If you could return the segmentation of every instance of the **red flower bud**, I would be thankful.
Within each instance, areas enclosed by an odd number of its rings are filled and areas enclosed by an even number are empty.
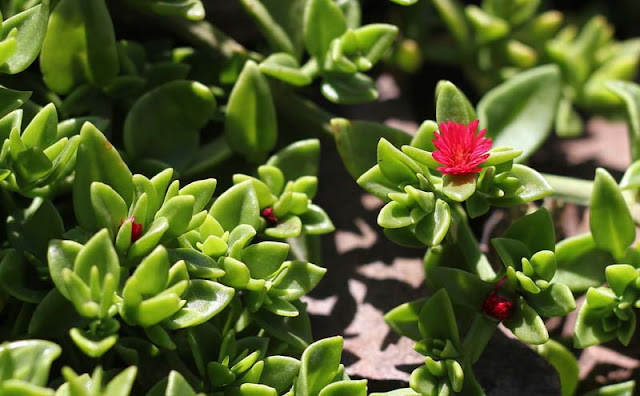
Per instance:
[[[131,241],[132,243],[138,240],[142,235],[142,224],[138,223],[135,222],[135,217],[132,217],[121,220],[120,225],[124,224],[125,222],[130,221],[132,224],[131,237]]]
[[[273,227],[279,224],[279,220],[275,215],[272,207],[267,207],[261,211],[261,216],[265,219],[269,226]]]
[[[487,297],[483,303],[482,309],[485,314],[491,317],[500,321],[503,321],[510,318],[512,316],[514,309],[514,303],[510,300],[505,297],[498,295],[496,291],[492,291]]]

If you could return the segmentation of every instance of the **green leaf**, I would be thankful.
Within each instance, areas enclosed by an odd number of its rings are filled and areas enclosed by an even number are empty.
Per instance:
[[[85,244],[76,257],[73,270],[88,286],[90,282],[90,275],[92,267],[97,267],[99,272],[99,279],[103,282],[106,275],[111,274],[114,278],[115,284],[118,284],[120,273],[120,265],[118,256],[114,248],[107,230],[103,229],[97,233]]]
[[[56,141],[58,118],[58,116],[55,105],[49,104],[42,109],[38,113],[24,130],[21,136],[24,145],[28,148],[37,147],[43,150],[51,145]]]
[[[454,312],[447,290],[440,289],[428,299],[421,309],[419,316],[419,328],[423,338],[431,338],[443,341],[449,340],[457,350],[461,350],[461,345]]]
[[[571,291],[565,284],[556,283],[551,285],[546,289],[537,294],[527,294],[527,303],[540,315],[546,317],[564,316],[576,309],[576,303]]]
[[[537,276],[543,280],[547,281],[551,281],[556,272],[557,264],[555,255],[552,251],[545,250],[534,253],[529,260],[530,264],[534,271]]]
[[[60,214],[51,201],[40,198],[35,198],[29,207],[23,210],[14,213],[7,217],[7,234],[12,247],[18,250],[29,252],[42,262],[46,262],[47,251],[49,243],[52,239],[60,238],[64,232],[64,225]],[[48,226],[43,227],[44,223]]]
[[[439,392],[439,379],[432,374],[430,372],[426,366],[420,366],[415,370],[411,373],[410,380],[410,385],[411,389],[417,392],[421,395],[430,396],[437,396]],[[445,391],[448,395],[451,391]]]
[[[72,328],[69,333],[70,337],[76,346],[86,355],[93,358],[99,358],[111,349],[117,341],[118,337],[116,334],[105,337],[99,340],[92,339],[87,333],[76,328]]]
[[[503,234],[503,238],[509,238],[521,241],[529,248],[530,252],[536,252],[544,250],[555,251],[555,231],[551,217],[548,211],[544,208],[540,208],[535,212],[515,221]],[[533,234],[531,230],[537,230]]]
[[[465,9],[465,14],[475,33],[476,41],[479,45],[485,45],[494,41],[500,40],[508,35],[510,31],[510,26],[505,20],[495,15],[489,14],[479,7],[472,5],[468,5]]]
[[[62,351],[60,347],[52,342],[41,340],[23,340],[16,341],[0,346],[0,357],[4,351],[8,351],[11,357],[13,365],[12,379],[23,381],[38,386],[45,386],[48,381],[49,371],[53,361],[59,357]]]
[[[166,234],[168,237],[175,238],[185,233],[192,219],[194,210],[195,197],[190,195],[180,195],[169,199],[160,209],[156,214],[155,219],[165,217],[169,224],[169,228]]]
[[[404,389],[399,389],[387,392],[381,393],[371,393],[370,396],[420,396],[419,394],[414,391],[410,388],[402,388]],[[391,0],[398,3],[402,5],[404,0]]]
[[[200,143],[199,132],[208,122],[216,107],[216,102],[210,90],[205,86],[197,82],[180,80],[167,83],[144,94],[133,105],[126,118],[124,126],[124,145],[127,153],[132,159],[151,158],[159,160],[178,169],[184,169],[191,163]]]
[[[119,195],[109,186],[103,183],[97,182],[92,182],[90,191],[91,203],[95,212],[98,226],[107,228],[112,236],[114,237],[123,220],[127,219],[127,206],[123,198]]]
[[[435,7],[447,27],[459,43],[464,46],[468,46],[472,41],[472,37],[470,29],[461,4],[458,0],[432,0]]]
[[[182,0],[177,2],[164,0],[158,0],[148,3],[142,3],[142,6],[147,8],[152,12],[162,16],[179,17],[194,21],[199,21],[205,18],[205,11],[204,6],[200,0]]]
[[[259,384],[247,383],[243,383],[238,390],[238,395],[243,396],[279,396],[275,389],[264,385]]]
[[[36,148],[29,148],[17,154],[15,161],[14,170],[18,183],[27,187],[32,187],[34,183],[36,183],[49,175],[52,171],[52,163],[44,153],[44,152]]]
[[[47,290],[37,288],[38,284],[37,279],[32,279],[37,275],[30,264],[26,262],[24,256],[13,249],[5,251],[5,255],[0,263],[0,285],[3,290],[19,300],[29,303],[38,303],[45,297]]]
[[[445,289],[454,304],[464,306],[479,312],[481,307],[482,303],[493,289],[493,284],[482,280],[478,277],[466,271],[455,268],[439,267],[434,267],[427,270],[427,278],[431,285],[436,289]]]
[[[240,224],[247,224],[257,229],[259,224],[260,219],[258,198],[252,186],[250,181],[245,181],[232,187],[215,200],[211,208],[209,213],[217,220],[224,230],[230,231]]]
[[[515,336],[523,342],[536,345],[543,344],[549,340],[549,336],[543,320],[536,312],[536,311],[527,304],[524,299],[520,299],[512,317],[504,321],[503,324],[512,331]]]
[[[629,133],[632,158],[634,160],[640,159],[640,87],[636,83],[624,81],[611,81],[605,84],[609,89],[619,96],[624,102],[629,129]]]
[[[60,94],[67,94],[86,81],[84,69],[86,64],[78,54],[86,54],[87,49],[86,28],[82,12],[82,0],[61,0],[51,13],[47,30],[40,57],[40,66],[45,84],[53,91]]]
[[[505,266],[505,268],[512,267],[515,269],[521,269],[522,258],[527,258],[531,257],[531,252],[528,246],[522,241],[516,239],[506,238],[495,238],[491,239],[491,242]]]
[[[122,371],[109,382],[106,387],[104,393],[108,395],[119,396],[128,396],[130,392],[137,373],[137,367],[133,366]]]
[[[353,30],[353,32],[357,41],[359,53],[367,59],[372,65],[377,63],[384,55],[392,45],[398,33],[398,28],[393,25],[378,23],[370,24]]]
[[[275,110],[268,82],[261,73],[256,63],[252,61],[247,61],[230,95],[225,118],[224,134],[231,148],[253,162],[261,162],[269,151],[275,148],[277,137],[277,123]]]
[[[318,396],[321,390],[333,380],[338,372],[343,345],[343,341],[342,337],[333,337],[317,341],[306,348],[302,355],[301,360],[300,371],[295,383],[296,396]]]
[[[356,104],[373,101],[378,98],[378,94],[375,84],[371,78],[364,74],[360,73],[351,74],[335,73],[325,73],[321,89],[323,95],[330,101],[334,103],[347,105]],[[318,1],[331,1],[329,0],[315,0]]]
[[[326,54],[329,49],[331,42],[342,35],[347,29],[345,18],[340,9],[334,1],[330,0],[308,0],[303,16],[305,44],[310,55],[318,59],[321,65]]]
[[[378,141],[382,138],[390,142],[393,146],[398,147],[411,143],[411,135],[403,131],[388,127],[382,124],[378,123],[359,121],[352,121],[341,118],[335,118],[331,120],[331,125],[337,148],[341,156],[343,163],[353,178],[357,180],[362,175],[371,168],[377,164],[377,151]]]
[[[167,286],[170,266],[169,257],[165,248],[161,246],[159,246],[143,259],[130,277],[126,285],[129,288],[133,288],[138,293],[142,295],[155,295],[164,291]]]
[[[179,190],[179,195],[184,196],[193,196],[195,199],[193,210],[193,214],[195,215],[205,208],[211,199],[216,188],[217,184],[216,179],[210,178],[192,182]]]
[[[364,189],[364,190],[386,202],[391,201],[387,194],[401,192],[401,190],[396,183],[389,180],[381,171],[379,166],[377,164],[360,176],[357,180],[358,185]]]
[[[367,380],[352,380],[350,381],[341,381],[333,383],[322,389],[318,396],[367,396]]]
[[[640,161],[634,161],[627,169],[624,174],[621,180],[619,185],[621,190],[636,189],[640,187]]]
[[[614,262],[613,257],[605,251],[598,248],[591,234],[587,233],[565,239],[556,245],[556,249],[557,271],[551,283],[561,283],[565,284],[574,292],[581,292],[585,291],[590,287],[596,287],[602,285],[605,281],[605,271],[606,267]]]
[[[19,108],[31,97],[31,92],[13,90],[2,86],[0,86],[0,117],[5,117],[6,115]]]
[[[189,288],[182,298],[186,300],[186,304],[170,319],[163,323],[169,329],[179,329],[189,327],[194,327],[207,321],[222,311],[231,301],[235,293],[234,289],[212,281],[196,279],[189,282]]]
[[[426,120],[421,124],[416,133],[412,139],[410,144],[411,146],[425,151],[432,152],[436,150],[433,144],[434,133],[438,131],[438,124],[434,121],[430,120]]]
[[[623,196],[616,182],[610,174],[602,168],[597,168],[594,182],[590,205],[590,212],[589,221],[591,232],[595,242],[598,247],[611,253],[614,257],[619,259],[623,257],[626,249],[634,241],[636,234],[635,225]]]
[[[169,228],[169,222],[164,216],[153,221],[147,228],[141,238],[134,242],[129,249],[128,254],[129,258],[135,258],[143,256],[150,252],[155,248]]]
[[[560,97],[560,70],[555,65],[547,65],[538,67],[519,74],[488,92],[480,101],[477,108],[479,118],[481,122],[481,129],[487,129],[487,136],[492,138],[494,146],[506,146],[522,151],[523,155],[518,160],[523,161],[536,151],[549,136],[557,104]]]
[[[316,287],[326,272],[326,269],[307,262],[299,261],[291,261],[284,264],[287,270],[283,277],[279,277],[277,285],[270,290],[270,294],[276,295],[287,301],[291,301],[296,300],[306,294],[311,290]]]
[[[312,82],[312,78],[301,70],[298,62],[296,58],[289,54],[283,53],[276,53],[271,55],[259,64],[259,70],[264,74],[295,86],[304,86],[308,85]],[[244,0],[247,1],[256,1],[254,0]]]
[[[176,371],[171,371],[169,374],[166,390],[164,396],[197,396],[196,392],[193,389],[180,373]]]
[[[78,314],[69,300],[62,295],[58,289],[53,288],[40,302],[33,313],[28,326],[28,333],[30,337],[37,338],[42,338],[51,337],[55,338],[66,337],[69,331],[72,327],[81,327],[85,326],[87,320]]]
[[[436,87],[436,117],[438,125],[442,123],[451,121],[457,123],[468,124],[477,119],[475,112],[472,105],[464,94],[452,83],[444,80],[439,82]]]
[[[417,175],[421,170],[419,166],[409,157],[384,138],[381,138],[377,146],[377,162],[380,169],[386,178],[400,186],[415,183],[418,181]]]
[[[304,176],[316,176],[318,172],[320,152],[320,141],[316,139],[299,140],[291,144],[280,150],[269,158],[266,165],[273,166],[279,169],[283,174],[285,181],[293,181]]]
[[[498,198],[491,198],[490,201],[494,206],[504,207],[508,207],[519,204],[532,202],[548,196],[552,194],[554,190],[546,179],[537,171],[524,165],[519,164],[515,164],[509,173],[509,177],[516,178],[521,185],[521,189],[517,195]]]
[[[623,296],[627,288],[631,283],[635,283],[635,280],[640,276],[636,268],[630,265],[624,264],[614,264],[616,265],[611,265],[606,268],[606,279],[609,286],[615,293],[618,296]]]
[[[449,198],[457,202],[465,202],[476,190],[476,180],[475,176],[470,177],[467,175],[443,175],[443,193]]]
[[[427,246],[435,246],[440,244],[444,239],[449,229],[451,222],[451,210],[447,202],[437,198],[434,212],[424,217],[417,225],[415,229],[415,234],[417,238]]]
[[[506,0],[488,0],[482,6],[489,12],[507,20],[513,25],[518,25],[530,19],[535,13],[540,4],[540,0],[528,0],[513,2]]]
[[[558,105],[555,123],[555,129],[558,136],[563,138],[578,137],[583,133],[584,127],[584,123],[581,117],[573,107],[573,104],[570,99],[566,97],[562,97]]]
[[[240,260],[250,269],[252,279],[266,279],[280,268],[288,256],[289,250],[289,245],[284,243],[276,242],[267,241],[251,245],[242,250],[242,254]]]
[[[16,44],[16,49],[13,55],[0,66],[0,71],[9,74],[16,74],[23,71],[32,64],[40,52],[47,30],[47,24],[49,17],[49,0],[44,0],[42,3],[18,14],[6,20],[2,24],[2,39],[7,38],[5,32],[9,32],[15,28],[17,29]]]
[[[323,209],[316,205],[310,203],[308,210],[300,216],[302,223],[304,232],[309,235],[320,235],[332,232],[336,229],[328,215]]]
[[[286,356],[270,356],[264,359],[264,367],[260,379],[260,383],[267,385],[275,389],[280,394],[290,388],[295,378],[298,374],[300,366],[300,362],[296,359]]]
[[[578,348],[585,348],[589,346],[600,344],[611,340],[616,337],[615,331],[606,331],[603,327],[603,318],[612,314],[613,309],[617,304],[617,300],[614,293],[610,289],[598,288],[599,289],[591,288],[587,291],[587,300],[580,310],[578,315],[574,332],[574,346]]]
[[[83,247],[81,244],[72,241],[56,240],[52,240],[49,244],[47,255],[49,267],[50,276],[56,287],[67,299],[70,299],[70,295],[66,288],[62,274],[65,269],[72,269],[77,256]]]
[[[288,238],[294,238],[300,236],[302,229],[302,222],[298,216],[293,216],[280,223],[274,227],[270,227],[265,230],[265,234],[270,237],[283,239]]]
[[[300,18],[303,15],[307,0],[293,0],[285,2],[278,0],[259,0],[268,10],[272,21],[280,27],[287,35],[291,43],[293,51],[290,53],[300,59],[304,48],[304,36],[303,32],[304,18]]]
[[[385,236],[395,243],[403,246],[417,248],[424,248],[425,242],[421,241],[417,236],[415,230],[410,227],[404,227],[406,228],[393,229],[385,228],[384,231]]]
[[[124,199],[126,204],[130,206],[133,195],[133,186],[131,173],[117,151],[98,129],[87,122],[82,128],[80,145],[78,149],[75,177],[73,187],[73,199],[75,214],[79,224],[89,230],[96,230],[98,225],[94,211],[91,204],[90,191],[91,184],[97,181],[109,185]]]
[[[270,7],[259,0],[242,0],[242,3],[245,9],[258,25],[259,28],[273,49],[277,51],[282,51],[291,54],[295,54],[296,52],[292,39],[271,13]]]
[[[417,3],[418,0],[391,0],[392,2],[405,6],[413,5],[413,4]]]
[[[86,44],[86,74],[89,80],[93,83],[100,86],[107,84],[118,75],[120,65],[116,45],[114,27],[105,0],[83,0],[78,3],[83,21]]]
[[[377,219],[378,225],[385,228],[401,228],[410,226],[413,222],[410,216],[410,209],[400,203],[392,201],[383,207],[379,213]]]
[[[423,339],[418,323],[419,323],[420,313],[422,308],[426,302],[428,298],[424,298],[403,304],[393,309],[384,315],[385,322],[396,332],[401,335],[408,337],[416,341]]]
[[[624,382],[605,386],[602,387],[587,393],[585,396],[633,396],[635,388],[635,381],[633,380]]]

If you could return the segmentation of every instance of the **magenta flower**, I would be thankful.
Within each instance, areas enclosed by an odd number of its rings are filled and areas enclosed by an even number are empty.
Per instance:
[[[461,175],[467,175],[479,172],[483,169],[477,167],[488,158],[492,143],[491,139],[484,137],[486,129],[476,133],[479,122],[480,121],[476,120],[467,125],[450,121],[446,123],[441,123],[439,129],[440,133],[436,132],[433,141],[434,145],[437,149],[433,154],[433,158],[444,166],[436,168],[444,174]]]

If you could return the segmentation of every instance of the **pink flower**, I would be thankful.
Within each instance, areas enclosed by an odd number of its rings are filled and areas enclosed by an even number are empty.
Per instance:
[[[476,120],[467,125],[461,123],[449,122],[440,124],[439,133],[437,131],[432,141],[437,150],[433,153],[433,158],[444,166],[436,168],[444,174],[462,175],[476,173],[483,170],[477,166],[485,161],[489,156],[488,152],[491,148],[492,142],[490,138],[485,138],[486,129],[476,134],[479,121]]]

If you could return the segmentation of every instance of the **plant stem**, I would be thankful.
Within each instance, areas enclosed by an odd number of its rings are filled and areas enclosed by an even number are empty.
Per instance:
[[[589,205],[591,195],[593,188],[593,181],[578,179],[571,177],[543,174],[546,180],[550,183],[554,190],[553,197],[566,202],[585,206]]]
[[[194,46],[204,48],[221,57],[226,60],[230,60],[235,57],[239,57],[253,59],[259,61],[264,57],[261,54],[247,50],[242,45],[207,21],[189,21],[181,18],[151,17],[166,28]]]
[[[481,251],[477,240],[470,227],[466,214],[460,205],[456,205],[451,208],[452,218],[452,223],[449,231],[447,235],[450,243],[456,243],[460,247],[460,251],[464,257],[467,264],[468,271],[483,280],[490,281],[494,279],[496,275],[491,265]]]
[[[491,319],[482,314],[478,314],[474,320],[464,339],[463,346],[466,355],[469,357],[471,364],[475,363],[479,359],[497,327],[499,323],[498,321]]]

